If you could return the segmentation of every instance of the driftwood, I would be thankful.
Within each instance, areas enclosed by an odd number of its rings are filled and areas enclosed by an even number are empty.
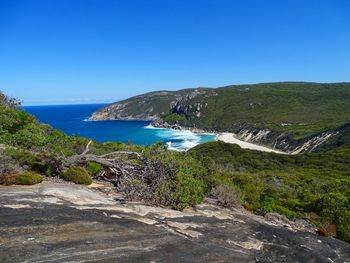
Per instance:
[[[114,184],[118,192],[124,193],[126,198],[134,200],[141,200],[156,205],[162,204],[167,205],[167,201],[154,197],[162,195],[158,192],[166,185],[170,186],[171,179],[174,175],[174,171],[172,167],[165,166],[158,160],[154,158],[147,159],[138,152],[126,151],[117,151],[101,155],[89,154],[89,147],[92,143],[90,140],[81,154],[75,155],[64,159],[63,164],[63,169],[66,169],[74,165],[84,165],[89,161],[98,163],[103,166],[103,171],[93,178],[109,182]],[[139,162],[130,162],[130,158],[139,160]],[[126,155],[128,158],[121,158]]]
[[[74,165],[76,165],[88,162],[89,161],[95,162],[100,164],[106,167],[113,168],[117,167],[117,165],[114,161],[116,160],[111,159],[107,159],[96,155],[86,154],[82,155],[75,155],[65,160],[65,164],[63,164],[67,167]]]
[[[142,159],[142,157],[138,152],[126,151],[116,151],[114,152],[109,153],[99,156],[100,157],[105,157],[109,156],[122,155],[134,155],[139,158]]]
[[[119,168],[121,163],[119,162],[123,161],[117,156],[124,155],[133,155],[140,159],[141,160],[143,160],[142,156],[137,152],[127,151],[116,151],[109,153],[101,155],[88,154],[89,150],[90,151],[89,147],[92,143],[91,139],[86,146],[85,150],[80,154],[79,155],[75,155],[65,159],[64,162],[64,168],[67,168],[73,165],[81,164],[90,161],[98,163],[105,167],[110,168]]]
[[[98,163],[103,166],[103,171],[94,178],[104,180],[112,183],[117,186],[119,185],[122,180],[128,180],[136,175],[140,175],[144,173],[144,169],[141,165],[133,164],[122,159],[120,155],[126,155],[133,156],[137,158],[142,161],[144,161],[144,159],[139,153],[130,151],[117,151],[101,155],[89,154],[90,149],[89,148],[92,143],[91,139],[86,146],[84,151],[80,154],[69,157],[64,159],[63,164],[62,170],[65,170],[70,167],[76,165],[83,165],[90,161],[93,162]]]
[[[89,151],[89,146],[91,145],[92,141],[90,140],[87,145],[83,153],[81,154],[83,155],[87,154]]]

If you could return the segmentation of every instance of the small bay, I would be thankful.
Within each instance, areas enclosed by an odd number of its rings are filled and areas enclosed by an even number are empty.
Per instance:
[[[90,115],[95,111],[104,106],[104,104],[83,104],[81,105],[61,105],[39,106],[25,106],[24,108],[27,112],[36,116],[39,121],[49,124],[56,129],[61,130],[70,135],[76,135],[92,139],[101,142],[106,142],[110,141],[127,143],[130,142],[140,145],[149,145],[160,141],[166,144],[170,149],[177,150],[187,150],[192,147],[201,143],[212,141],[216,139],[216,134],[204,134],[195,133],[185,130],[182,131],[158,128],[152,127],[149,121],[124,121],[120,120],[110,121],[87,121]]]

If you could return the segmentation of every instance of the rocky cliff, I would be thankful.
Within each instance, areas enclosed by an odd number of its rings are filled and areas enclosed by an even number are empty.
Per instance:
[[[159,119],[163,116],[168,113],[170,109],[177,107],[179,101],[187,101],[195,98],[200,95],[212,95],[214,92],[207,90],[209,89],[200,88],[196,89],[190,89],[178,91],[161,91],[149,93],[111,104],[93,113],[89,120],[154,120]]]

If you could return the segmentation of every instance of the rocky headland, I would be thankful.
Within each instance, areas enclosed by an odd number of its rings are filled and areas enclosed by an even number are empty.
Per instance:
[[[199,132],[232,133],[236,139],[290,154],[298,154],[306,152],[315,152],[334,147],[340,144],[349,136],[350,130],[349,120],[350,116],[348,109],[350,105],[346,106],[350,100],[349,83],[342,83],[326,84],[298,82],[288,82],[284,83],[271,83],[252,85],[231,86],[213,89],[207,88],[200,88],[175,91],[161,91],[144,94],[111,104],[93,113],[89,120],[145,120],[152,121],[152,126],[175,129],[186,129]]]

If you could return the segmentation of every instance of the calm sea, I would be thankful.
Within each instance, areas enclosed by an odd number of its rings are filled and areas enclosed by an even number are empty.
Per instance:
[[[135,144],[142,145],[147,145],[162,141],[168,145],[169,149],[178,150],[186,150],[198,144],[215,140],[216,136],[213,134],[198,134],[188,131],[180,131],[155,128],[150,125],[150,122],[144,121],[87,121],[87,118],[96,110],[104,106],[104,104],[93,104],[89,105],[65,105],[43,106],[28,106],[24,107],[26,111],[36,116],[42,122],[49,124],[55,128],[61,130],[70,135],[77,135],[92,139],[101,142],[113,141],[126,143],[130,141]]]

